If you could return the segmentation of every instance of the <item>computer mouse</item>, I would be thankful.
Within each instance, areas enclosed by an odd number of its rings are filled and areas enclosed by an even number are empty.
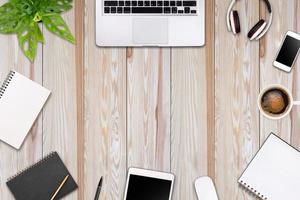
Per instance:
[[[218,199],[215,187],[213,182],[211,178],[206,176],[202,177],[199,177],[195,182],[195,187],[198,199],[199,200],[218,200]]]

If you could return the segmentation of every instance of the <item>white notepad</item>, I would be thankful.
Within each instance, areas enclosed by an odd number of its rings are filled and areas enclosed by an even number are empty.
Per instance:
[[[244,186],[247,189],[252,192],[260,198],[264,200],[300,200],[300,152],[295,149],[282,140],[278,137],[273,134],[270,134],[266,141],[256,155],[249,165],[240,178],[238,182]]]
[[[0,89],[0,140],[12,146],[17,149],[19,149],[37,117],[51,92],[40,85],[34,82],[22,75],[12,70],[8,75]]]

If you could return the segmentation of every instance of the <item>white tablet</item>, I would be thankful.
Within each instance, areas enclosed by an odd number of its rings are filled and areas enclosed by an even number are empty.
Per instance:
[[[173,187],[174,181],[174,175],[170,173],[161,172],[141,169],[135,168],[130,168],[128,172],[124,200],[171,200],[172,196]]]

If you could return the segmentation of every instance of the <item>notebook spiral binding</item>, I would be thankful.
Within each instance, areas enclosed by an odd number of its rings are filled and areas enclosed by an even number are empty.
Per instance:
[[[50,158],[56,154],[56,152],[52,152],[50,153],[43,158],[42,157],[39,161],[38,159],[38,162],[31,166],[26,168],[23,170],[19,172],[13,176],[9,177],[7,180],[7,182],[9,182],[13,180],[15,178],[21,175],[22,175],[33,168],[45,162]]]
[[[241,180],[238,182],[246,189],[250,192],[254,194],[258,197],[263,200],[268,200],[268,198],[264,195],[260,193],[260,192],[256,190],[252,187],[243,181]]]
[[[0,89],[0,99],[1,99],[5,92],[12,79],[15,74],[15,73],[14,71],[10,71],[8,75],[4,81]]]

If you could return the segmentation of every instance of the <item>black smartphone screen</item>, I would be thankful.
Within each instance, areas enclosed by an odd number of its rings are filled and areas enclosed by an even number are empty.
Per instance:
[[[127,192],[126,200],[169,200],[172,182],[173,181],[159,179],[155,178],[141,176],[135,175],[130,175]]]
[[[287,35],[285,39],[277,57],[276,60],[278,62],[291,67],[294,61],[300,47],[300,41],[288,35]]]

